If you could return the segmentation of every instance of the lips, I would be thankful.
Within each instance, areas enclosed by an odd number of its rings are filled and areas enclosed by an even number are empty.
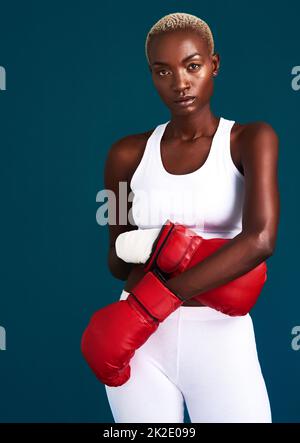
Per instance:
[[[177,101],[173,102],[175,103],[177,107],[183,108],[188,107],[194,103],[196,99],[196,97],[191,97],[189,98],[185,97],[184,100]]]
[[[187,101],[195,98],[195,96],[184,96],[186,97],[179,98],[176,100],[175,101],[176,103],[181,102]]]

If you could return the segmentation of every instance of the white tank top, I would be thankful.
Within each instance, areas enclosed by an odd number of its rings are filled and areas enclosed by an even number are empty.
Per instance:
[[[216,131],[213,137],[209,155],[203,166],[191,173],[177,175],[167,172],[162,162],[160,143],[168,122],[158,125],[148,139],[142,158],[131,179],[130,186],[133,192],[132,209],[132,218],[139,229],[160,228],[168,219],[174,222],[181,223],[192,229],[204,238],[232,238],[242,231],[242,215],[244,196],[244,177],[233,163],[230,151],[230,133],[234,122],[221,117]]]

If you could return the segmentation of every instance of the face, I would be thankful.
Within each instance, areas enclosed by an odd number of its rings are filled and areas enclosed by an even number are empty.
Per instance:
[[[213,92],[213,74],[218,72],[220,61],[219,54],[210,55],[206,42],[200,35],[193,32],[181,30],[179,30],[153,37],[149,49],[149,59],[150,63],[149,67],[155,87],[162,100],[170,110],[172,114],[182,114],[193,113],[202,108],[209,102]],[[186,95],[196,98],[185,103],[183,102],[179,103],[175,101]]]

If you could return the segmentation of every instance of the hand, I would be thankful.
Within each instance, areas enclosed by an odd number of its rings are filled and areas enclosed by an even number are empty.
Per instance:
[[[212,254],[230,240],[221,238],[205,239],[199,236],[193,237],[193,243],[189,245],[187,253],[184,255],[184,238],[180,237],[187,235],[189,240],[192,235],[190,230],[185,230],[178,226],[171,232],[174,238],[170,246],[167,241],[161,248],[157,247],[158,254],[156,255],[154,251],[151,257],[145,265],[145,269],[149,266],[155,265],[167,279],[166,285],[171,291],[179,293],[184,297],[184,291],[188,286],[188,276],[185,272],[199,263]],[[204,305],[212,308],[232,316],[239,316],[246,315],[254,306],[267,279],[267,264],[263,262],[248,272],[241,276],[232,280],[225,284],[194,296],[191,299],[199,302]]]
[[[133,263],[142,264],[146,262],[150,256],[153,244],[157,237],[161,229],[159,228],[155,228],[153,229],[141,229],[133,230],[126,232],[120,234],[117,238],[115,242],[115,248],[117,256],[124,261],[128,263]]]
[[[160,272],[166,280],[165,284],[170,290],[179,293],[184,297],[184,288],[187,287],[186,278],[184,272],[202,261],[229,241],[230,239],[219,238],[205,239],[198,235],[193,231],[183,225],[176,223],[175,224],[167,220],[153,243],[151,253],[149,258],[146,262],[144,267],[146,272],[154,268]],[[190,299],[229,315],[236,316],[246,315],[252,308],[255,304],[267,279],[267,266],[264,261],[257,266],[243,275],[225,284],[208,291],[200,293],[194,296]]]
[[[81,345],[81,350],[89,366],[99,380],[109,386],[121,386],[130,378],[130,361],[139,347],[143,345],[146,341],[156,330],[159,324],[169,315],[181,305],[183,301],[165,287],[163,281],[153,272],[148,272],[132,290],[126,299],[111,304],[97,311],[92,317],[82,336]]]
[[[98,379],[109,386],[119,386],[125,383],[130,377],[130,361],[136,351],[155,331],[160,323],[184,302],[183,298],[169,290],[165,285],[165,280],[154,263],[160,256],[160,250],[165,252],[165,259],[170,256],[166,251],[172,248],[173,243],[177,245],[181,244],[179,240],[183,240],[185,253],[189,254],[189,244],[192,248],[193,243],[191,238],[182,236],[183,227],[178,229],[179,237],[173,223],[166,223],[160,231],[159,238],[150,256],[148,266],[150,271],[143,270],[144,276],[131,290],[126,300],[122,300],[109,305],[97,311],[92,317],[82,336],[81,349],[86,360]],[[176,260],[168,260],[168,266],[177,265]],[[183,247],[178,249],[183,252]]]

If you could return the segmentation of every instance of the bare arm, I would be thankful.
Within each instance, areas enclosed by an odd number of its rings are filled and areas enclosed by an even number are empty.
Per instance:
[[[125,281],[135,264],[127,263],[119,258],[116,253],[115,246],[115,242],[120,233],[138,228],[129,223],[127,215],[132,203],[128,201],[128,196],[131,190],[129,184],[134,164],[130,140],[131,136],[123,138],[112,145],[108,153],[105,165],[104,178],[105,188],[113,192],[115,196],[115,200],[108,200],[108,209],[111,219],[108,226],[109,230],[109,239],[108,264],[110,271],[115,278]],[[120,224],[120,198],[123,210],[127,219],[127,224]],[[126,183],[126,193],[120,193],[119,182]],[[115,218],[113,216],[115,211]]]
[[[246,132],[243,136],[243,145],[241,157],[245,179],[245,198],[243,212],[242,232],[204,260],[181,274],[169,280],[165,286],[187,299],[222,285],[244,274],[252,269],[272,255],[275,247],[279,217],[279,196],[277,176],[278,148],[278,138],[271,126],[265,123],[253,123],[245,130]]]

